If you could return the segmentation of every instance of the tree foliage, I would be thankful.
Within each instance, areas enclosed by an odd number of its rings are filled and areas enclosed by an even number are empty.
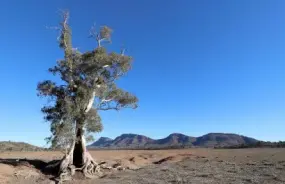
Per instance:
[[[45,115],[45,120],[51,122],[50,130],[52,134],[47,140],[51,142],[53,148],[55,148],[70,144],[74,137],[78,128],[83,129],[88,140],[92,140],[92,133],[100,132],[103,128],[98,110],[119,110],[123,108],[136,108],[138,100],[134,95],[121,89],[116,85],[116,81],[131,69],[132,57],[128,56],[123,53],[109,52],[103,45],[110,42],[112,30],[106,26],[101,27],[98,32],[92,30],[92,35],[97,42],[97,47],[93,50],[82,53],[72,47],[71,29],[68,23],[69,13],[64,13],[62,22],[59,27],[60,35],[58,39],[60,48],[64,50],[64,58],[58,61],[56,65],[50,68],[49,72],[57,76],[62,80],[60,84],[47,80],[40,82],[37,87],[39,96],[48,97],[53,103],[42,108],[42,111]]]

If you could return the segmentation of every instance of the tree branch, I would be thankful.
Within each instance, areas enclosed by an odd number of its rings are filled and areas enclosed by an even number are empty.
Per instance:
[[[120,108],[116,106],[117,107],[111,107],[101,108],[97,108],[97,110],[103,110],[101,111],[112,110],[118,110],[116,111],[120,110]]]
[[[129,106],[127,106],[121,107],[118,103],[116,106],[112,107],[111,106],[105,107],[95,108],[98,110],[106,111],[109,110],[117,110],[118,111],[122,109],[123,108],[133,108]]]
[[[67,39],[65,36],[65,34],[68,34],[68,21],[69,15],[68,11],[62,11],[62,14],[63,20],[61,24],[62,24],[61,35],[62,33],[63,39],[62,39],[64,46],[64,50],[69,49],[69,45],[66,43],[66,39]]]
[[[124,54],[126,50],[124,47],[122,47],[121,52],[121,56],[124,56]]]
[[[97,104],[96,109],[98,109],[102,108],[103,105],[108,105],[106,103],[110,102],[115,99],[111,98],[109,99],[103,99]]]
[[[96,93],[97,92],[93,91],[92,95],[86,107],[85,112],[86,113],[88,113],[92,107],[92,106],[94,102],[94,100]]]
[[[101,103],[100,101],[99,105],[104,103],[109,102],[113,100],[113,98],[109,99],[105,99],[101,100]]]
[[[96,30],[96,24],[94,24],[91,28],[89,32],[90,32],[90,37],[92,37],[96,39],[98,47],[99,48],[101,47],[101,43],[104,41],[110,41],[108,42],[112,41],[110,39],[110,34],[112,31],[111,29],[106,26],[101,27],[100,31],[98,33]]]

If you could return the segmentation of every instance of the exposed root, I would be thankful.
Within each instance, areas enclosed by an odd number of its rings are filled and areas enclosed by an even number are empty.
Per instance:
[[[74,175],[76,171],[81,171],[87,179],[88,178],[96,178],[103,177],[103,172],[102,174],[101,169],[116,170],[122,170],[126,169],[118,165],[116,166],[110,167],[106,166],[106,162],[101,162],[100,164],[96,163],[90,154],[86,149],[85,142],[85,140],[83,136],[81,136],[81,144],[77,144],[78,147],[78,145],[83,148],[79,151],[79,152],[75,150],[75,140],[73,143],[68,153],[66,154],[65,155],[63,159],[58,162],[53,164],[52,166],[58,168],[58,177],[57,179],[58,183],[62,183],[65,181],[71,180]],[[79,154],[83,157],[77,157],[77,154]],[[74,154],[76,154],[76,158],[74,158]],[[78,164],[78,160],[79,158],[79,162]]]
[[[65,181],[71,180],[72,176],[74,175],[76,170],[75,166],[71,165],[69,166],[65,169],[65,170],[60,173],[58,179],[56,179],[60,182],[58,183],[63,183]]]
[[[66,156],[61,160],[57,161],[54,161],[46,167],[49,169],[58,169],[58,176],[55,180],[57,181],[57,183],[61,184],[72,179],[72,176],[74,176],[76,171],[81,171],[85,177],[91,179],[104,177],[106,174],[103,173],[103,170],[116,171],[128,169],[132,170],[131,168],[127,168],[123,167],[119,164],[115,164],[112,166],[107,166],[106,162],[100,162],[99,164],[95,162],[91,155],[87,152],[86,152],[84,156],[85,163],[82,167],[78,168],[77,168],[70,162],[69,161],[70,157]]]
[[[103,174],[102,173],[100,170],[100,165],[94,161],[94,160],[88,151],[87,153],[86,151],[85,156],[85,163],[83,167],[83,172],[85,176],[85,177],[90,178],[99,177]]]
[[[59,175],[57,179],[58,182],[61,183],[65,181],[71,180],[72,176],[74,176],[75,172],[78,171],[82,171],[84,175],[87,178],[91,178],[100,177],[104,174],[100,171],[100,165],[96,163],[92,157],[89,153],[90,152],[85,152],[84,157],[84,164],[81,168],[77,168],[72,164],[71,155],[65,155],[65,156],[60,162],[59,170],[58,175]]]
[[[73,153],[75,145],[75,143],[74,141],[69,152],[64,157],[60,162],[58,173],[59,177],[58,178],[59,183],[70,180],[71,178],[75,173],[76,168],[75,167],[73,164]]]

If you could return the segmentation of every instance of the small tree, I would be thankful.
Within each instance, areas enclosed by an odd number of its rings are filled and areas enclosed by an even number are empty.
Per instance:
[[[69,149],[65,156],[58,165],[59,173],[61,177],[67,174],[73,174],[75,170],[82,170],[85,175],[89,176],[97,171],[99,167],[86,150],[86,139],[92,140],[92,133],[100,132],[102,129],[101,119],[98,113],[101,110],[119,110],[123,108],[136,108],[138,100],[135,96],[118,88],[115,83],[118,79],[124,75],[131,67],[132,57],[124,55],[124,50],[120,53],[112,52],[107,52],[104,44],[110,42],[112,30],[106,26],[101,27],[97,33],[95,29],[91,29],[91,36],[95,38],[97,45],[95,49],[87,52],[82,53],[72,47],[71,32],[68,22],[69,16],[69,12],[64,12],[62,21],[59,28],[56,28],[60,31],[59,42],[59,46],[64,50],[64,59],[57,61],[57,65],[48,70],[53,74],[59,76],[62,82],[58,84],[49,80],[44,81],[39,83],[37,88],[39,96],[49,97],[52,102],[51,104],[42,108],[42,111],[45,115],[45,119],[51,123],[50,129],[52,136],[48,138],[53,148],[62,148]]]

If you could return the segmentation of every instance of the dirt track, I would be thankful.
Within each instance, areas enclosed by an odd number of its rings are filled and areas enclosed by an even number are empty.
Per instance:
[[[118,163],[133,170],[119,171],[109,174],[103,178],[90,180],[82,180],[82,177],[76,176],[73,180],[65,183],[80,183],[84,184],[99,183],[119,183],[123,184],[130,183],[134,184],[151,183],[194,183],[192,184],[217,183],[226,184],[231,183],[235,184],[239,183],[252,183],[277,184],[285,183],[285,149],[252,149],[230,150],[196,149],[189,149],[185,150],[170,150],[148,151],[91,151],[92,156],[98,161],[104,160],[110,165]],[[40,172],[41,160],[46,161],[61,158],[62,154],[58,152],[9,152],[4,153],[0,153],[0,183],[22,183],[20,184],[44,183],[48,184],[53,183],[50,179],[51,177]],[[18,158],[25,158],[30,161],[17,164]]]

